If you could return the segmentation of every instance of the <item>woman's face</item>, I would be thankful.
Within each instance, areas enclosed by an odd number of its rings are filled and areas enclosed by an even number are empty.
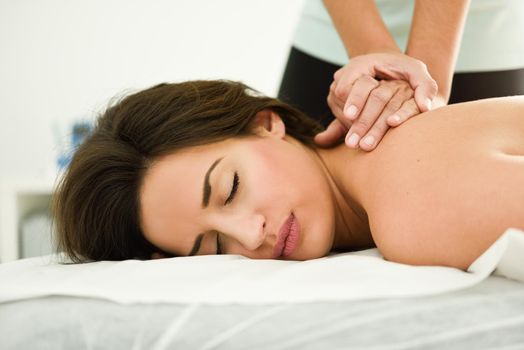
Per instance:
[[[188,148],[158,159],[146,173],[140,192],[140,215],[142,230],[149,241],[164,251],[182,256],[224,253],[242,255],[250,258],[265,259],[277,258],[295,260],[304,260],[322,257],[328,254],[333,244],[335,228],[334,201],[322,163],[315,152],[285,134],[285,127],[279,117],[271,112],[265,111],[258,114],[254,136],[233,139],[206,145]]]

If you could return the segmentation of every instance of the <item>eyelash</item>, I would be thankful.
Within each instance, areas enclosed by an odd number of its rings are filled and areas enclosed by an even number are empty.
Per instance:
[[[226,200],[224,205],[228,204],[233,200],[238,189],[239,183],[239,177],[237,172],[235,172],[234,175],[233,179],[233,183],[231,191],[227,199]],[[217,239],[216,237],[217,243],[216,241],[217,247],[217,254],[222,254],[222,246],[220,242],[220,235],[217,231]]]
[[[239,177],[237,172],[235,172],[233,179],[233,185],[229,196],[226,200],[224,204],[225,205],[229,204],[232,200],[233,200],[238,188],[239,184]]]
[[[217,254],[219,255],[223,253],[222,250],[222,245],[221,245],[219,237],[220,237],[220,235],[217,231]]]

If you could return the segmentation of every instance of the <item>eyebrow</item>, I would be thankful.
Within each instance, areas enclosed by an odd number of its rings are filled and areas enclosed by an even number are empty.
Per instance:
[[[213,170],[223,158],[224,157],[222,157],[215,160],[206,173],[204,180],[203,193],[202,208],[206,208],[208,206],[211,195],[211,187],[209,181],[210,175]]]
[[[206,173],[204,179],[203,194],[202,207],[205,208],[209,205],[209,201],[211,196],[211,186],[209,180],[211,173],[213,170],[223,158],[222,156],[214,161]],[[196,238],[193,246],[188,256],[193,256],[197,253],[200,248],[201,243],[205,233],[200,233]]]

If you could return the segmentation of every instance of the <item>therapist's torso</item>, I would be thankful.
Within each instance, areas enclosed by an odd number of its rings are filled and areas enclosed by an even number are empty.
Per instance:
[[[524,68],[524,0],[472,0],[469,8],[460,50],[456,65],[455,72],[467,72],[490,71]],[[306,0],[294,35],[293,46],[315,57],[334,64],[343,65],[349,61],[346,52],[335,28],[321,0]],[[407,44],[414,5],[414,0],[377,0],[376,4],[384,21],[399,47],[404,51]]]

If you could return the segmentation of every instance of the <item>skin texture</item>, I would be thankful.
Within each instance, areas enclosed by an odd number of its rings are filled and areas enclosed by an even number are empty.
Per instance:
[[[376,245],[387,260],[417,265],[443,265],[465,269],[509,227],[524,228],[524,216],[521,209],[524,202],[524,115],[524,97],[487,100],[450,106],[425,113],[387,134],[380,146],[372,153],[348,149],[343,144],[336,148],[310,150],[285,134],[285,127],[277,115],[270,112],[260,113],[255,124],[256,135],[187,149],[159,159],[146,174],[140,193],[142,228],[147,239],[163,250],[182,255],[188,255],[197,234],[208,230],[198,254],[214,254],[216,250],[216,231],[220,232],[220,239],[226,253],[239,254],[254,258],[271,258],[277,231],[292,211],[300,223],[301,231],[298,247],[288,259],[303,260],[320,257],[335,249],[359,249]],[[213,192],[208,209],[201,208],[203,180],[208,167],[219,157],[225,157],[214,170],[210,179]],[[223,205],[231,190],[235,170],[240,177],[237,195],[229,205]]]

